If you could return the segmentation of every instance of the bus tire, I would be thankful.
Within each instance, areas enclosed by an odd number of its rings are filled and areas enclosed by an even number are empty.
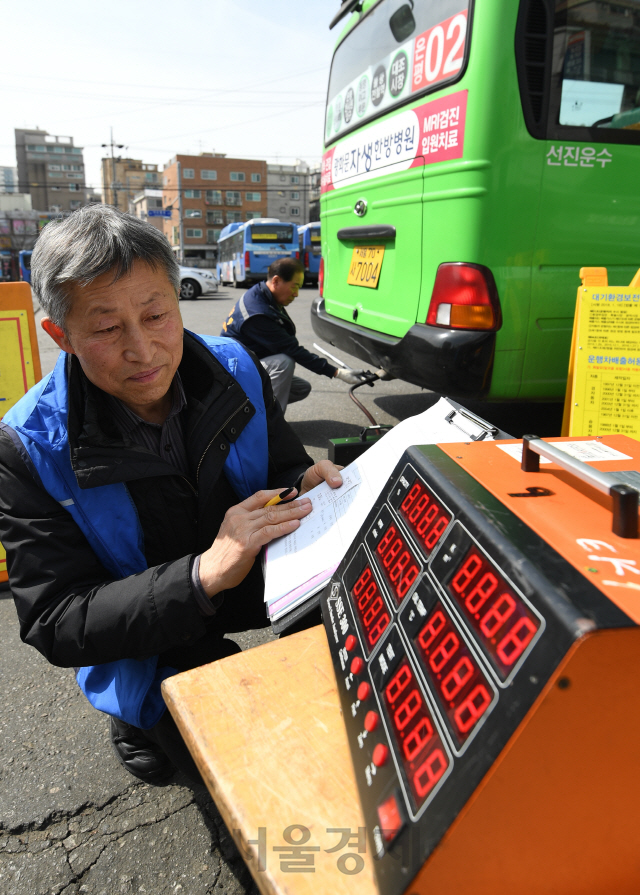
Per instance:
[[[181,282],[180,291],[180,300],[195,300],[201,295],[201,289],[198,283],[192,279],[186,279]]]

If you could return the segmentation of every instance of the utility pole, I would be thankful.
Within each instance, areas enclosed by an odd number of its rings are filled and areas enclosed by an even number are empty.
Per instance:
[[[117,208],[118,207],[117,198],[117,188],[116,171],[115,167],[116,161],[114,150],[116,148],[120,149],[125,148],[124,144],[115,144],[113,138],[113,129],[111,126],[110,131],[110,144],[101,144],[103,148],[111,148],[112,174],[112,179],[111,186],[113,197],[113,206]]]

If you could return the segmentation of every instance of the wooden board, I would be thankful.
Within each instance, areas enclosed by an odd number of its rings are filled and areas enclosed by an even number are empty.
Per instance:
[[[167,679],[162,685],[165,700],[238,847],[263,895],[319,895],[375,895],[373,860],[365,843],[363,820],[324,627],[320,626]],[[286,864],[286,852],[273,850],[292,847],[283,836],[289,827],[289,842],[306,839],[306,849],[313,848],[306,869]],[[347,836],[330,829],[349,831],[351,844],[337,851],[330,851]]]

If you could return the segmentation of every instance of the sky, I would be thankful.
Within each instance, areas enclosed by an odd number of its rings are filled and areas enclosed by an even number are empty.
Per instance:
[[[299,158],[314,164],[320,163],[327,80],[333,47],[340,28],[329,33],[328,24],[340,5],[337,0],[112,0],[106,4],[74,0],[0,0],[0,37],[2,65],[0,88],[0,165],[16,166],[14,128],[36,127],[58,135],[73,136],[75,145],[84,147],[87,186],[100,187],[100,161],[113,128],[114,142],[125,145],[115,153],[163,166],[177,153],[223,152],[231,157],[256,158],[288,164]]]

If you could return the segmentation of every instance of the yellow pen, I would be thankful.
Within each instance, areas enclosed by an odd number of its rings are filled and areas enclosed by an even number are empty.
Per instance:
[[[264,506],[264,508],[277,505],[290,495],[296,488],[290,487],[273,498],[267,502]]]

